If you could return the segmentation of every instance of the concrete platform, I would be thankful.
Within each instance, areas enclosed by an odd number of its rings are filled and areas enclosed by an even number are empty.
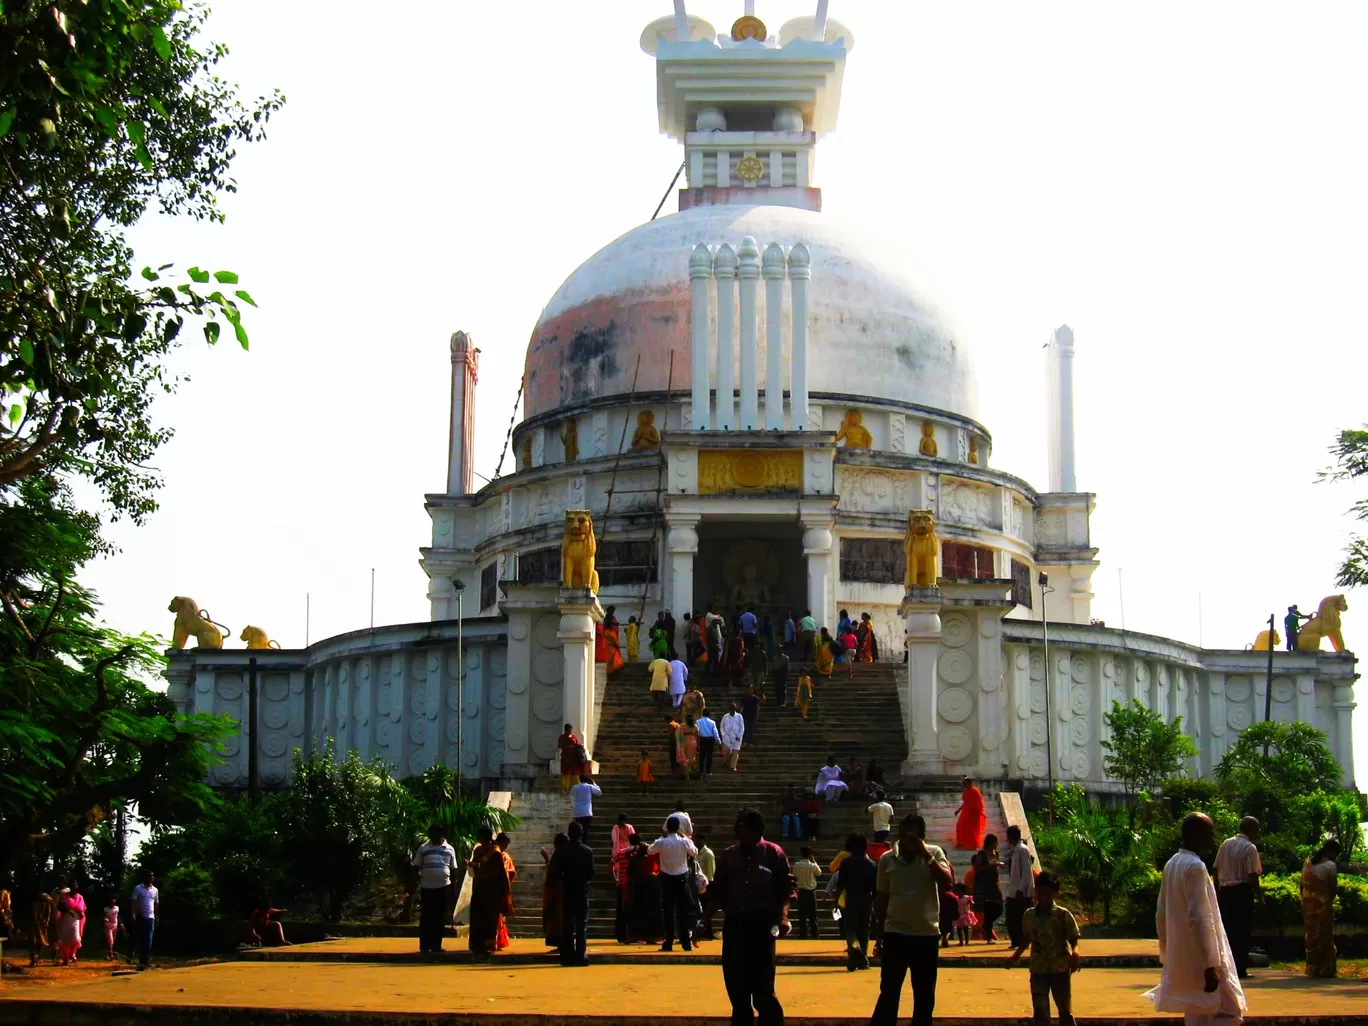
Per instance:
[[[730,1014],[720,971],[716,967],[661,959],[656,965],[618,966],[600,964],[574,970],[544,965],[431,965],[223,963],[36,988],[10,987],[0,999],[0,1026],[171,1026],[255,1026],[346,1022],[352,1026],[395,1026],[412,1023],[483,1026],[587,1026],[594,1022],[638,1026],[660,1026],[661,1020],[721,1025]],[[1250,1022],[1282,1026],[1368,1026],[1368,987],[1354,980],[1313,980],[1286,972],[1263,971],[1249,982]],[[792,1026],[826,1026],[867,1021],[878,991],[879,970],[851,974],[838,967],[786,966],[779,969],[777,990]],[[937,997],[938,1020],[961,1026],[1007,1026],[1030,1021],[1026,970],[951,968],[941,970]],[[1098,1026],[1143,1026],[1176,1018],[1155,1016],[1143,994],[1158,978],[1152,969],[1087,969],[1074,978],[1074,1006],[1081,1022]],[[910,1013],[910,993],[904,986],[902,1019]]]
[[[432,956],[418,953],[416,938],[358,937],[241,952],[241,959],[256,962],[369,962],[427,964],[434,961],[453,964],[474,962],[464,942],[448,940],[442,955]],[[720,941],[702,942],[690,953],[677,947],[672,953],[661,952],[657,945],[625,945],[591,939],[588,951],[591,960],[606,965],[650,965],[665,962],[688,964],[720,964]],[[1159,968],[1157,941],[1150,939],[1086,939],[1082,946],[1086,968]],[[820,940],[785,940],[778,945],[779,965],[845,965],[844,943],[834,937]],[[1005,940],[988,945],[978,940],[964,947],[954,944],[941,950],[943,966],[999,968],[1011,947]],[[510,947],[494,956],[494,964],[520,965],[556,963],[558,954],[539,940],[514,938]]]

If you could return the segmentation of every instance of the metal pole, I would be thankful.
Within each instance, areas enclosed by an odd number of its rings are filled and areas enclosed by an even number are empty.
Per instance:
[[[462,790],[463,763],[464,697],[463,615],[463,587],[457,587],[456,592],[458,607],[457,672],[458,695],[457,756],[456,778],[458,796]]]
[[[1052,688],[1052,671],[1050,662],[1048,642],[1048,617],[1046,596],[1054,590],[1046,585],[1047,578],[1042,574],[1041,578],[1042,633],[1043,643],[1046,732],[1048,802],[1047,811],[1047,820],[1050,826],[1054,824],[1054,780],[1053,773],[1051,692]]]
[[[1264,713],[1265,723],[1271,719],[1272,686],[1273,682],[1273,670],[1275,615],[1271,613],[1269,617],[1268,652]],[[1268,750],[1268,744],[1264,745],[1264,754],[1266,757]]]
[[[259,801],[260,794],[258,734],[258,721],[259,717],[258,702],[257,659],[253,656],[249,659],[248,672],[248,716],[249,724],[248,739],[249,743],[248,762],[248,791],[250,801],[254,804]]]
[[[375,583],[375,569],[371,567],[371,580],[370,603],[370,626],[373,630],[374,624],[374,605]]]
[[[305,648],[309,647],[310,633],[311,603],[311,597],[309,593],[306,593],[306,629]]]

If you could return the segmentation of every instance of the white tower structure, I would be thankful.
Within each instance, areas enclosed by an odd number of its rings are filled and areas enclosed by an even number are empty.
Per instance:
[[[1074,335],[1069,325],[1061,325],[1052,335],[1047,345],[1047,406],[1049,449],[1049,478],[1051,492],[1076,492],[1074,434],[1073,381]]]

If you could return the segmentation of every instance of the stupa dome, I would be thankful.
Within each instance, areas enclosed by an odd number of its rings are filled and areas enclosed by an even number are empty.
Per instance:
[[[906,258],[888,252],[865,232],[827,215],[791,205],[702,205],[643,224],[605,246],[574,271],[546,305],[532,334],[526,355],[525,416],[531,417],[590,400],[629,394],[639,355],[638,393],[665,391],[673,351],[673,390],[688,390],[691,347],[689,258],[696,244],[738,246],[743,236],[754,236],[762,250],[775,241],[786,248],[802,241],[810,250],[808,375],[811,392],[896,401],[977,419],[977,391],[968,344],[926,290],[911,279]],[[764,327],[758,333],[763,354]]]

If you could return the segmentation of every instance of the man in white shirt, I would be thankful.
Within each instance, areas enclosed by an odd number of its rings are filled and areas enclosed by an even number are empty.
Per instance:
[[[681,705],[686,689],[686,684],[689,674],[688,669],[684,662],[676,658],[669,660],[669,681],[668,688],[671,698],[672,706],[677,708]]]
[[[733,772],[737,772],[740,751],[744,737],[745,723],[738,704],[732,703],[731,712],[722,717],[719,733],[722,747],[725,753],[726,764]]]
[[[441,952],[446,916],[454,890],[453,874],[456,867],[456,855],[454,849],[446,842],[444,826],[435,822],[428,829],[428,841],[419,847],[411,863],[419,872],[420,919],[419,930],[420,953]]]
[[[660,951],[672,951],[677,917],[682,949],[692,951],[692,927],[687,881],[689,869],[688,860],[698,854],[693,842],[681,834],[681,821],[677,814],[666,820],[666,834],[649,845],[648,852],[659,853],[662,912],[664,940]]]
[[[1234,960],[1223,927],[1214,888],[1201,854],[1210,850],[1214,840],[1214,826],[1209,816],[1192,812],[1182,822],[1182,847],[1166,863],[1155,915],[1162,969],[1160,984],[1144,995],[1153,1001],[1157,1012],[1183,1012],[1186,1026],[1209,1026],[1224,1022],[1240,1022],[1247,1003],[1237,976]]]
[[[1023,843],[1019,826],[1009,825],[1006,832],[1007,844],[1000,855],[1009,876],[1002,888],[1006,912],[1006,925],[1013,948],[1022,947],[1026,942],[1024,935],[1023,921],[1027,911],[1034,903],[1034,873],[1029,847]]]
[[[700,776],[705,778],[711,775],[714,751],[720,740],[720,732],[716,723],[705,711],[695,724],[698,732],[699,744],[699,770]]]
[[[149,965],[159,901],[159,891],[155,884],[155,877],[151,870],[144,870],[139,884],[132,891],[132,909],[134,917],[134,938],[139,958],[138,970],[145,970]]]
[[[1242,979],[1248,977],[1248,956],[1251,939],[1251,925],[1254,903],[1262,898],[1260,890],[1261,859],[1256,845],[1260,835],[1260,824],[1256,817],[1246,817],[1240,821],[1239,833],[1222,842],[1215,859],[1218,903],[1227,938],[1233,953],[1238,977]]]
[[[675,809],[669,817],[678,821],[678,833],[683,837],[691,838],[694,830],[690,814],[685,809],[684,801],[677,801]],[[665,827],[668,834],[668,818]]]
[[[579,777],[580,782],[570,788],[572,807],[572,818],[582,825],[582,840],[588,841],[593,815],[592,799],[602,794],[600,787],[593,782],[592,778],[587,772]]]
[[[886,842],[889,836],[891,820],[894,814],[894,808],[884,799],[883,795],[879,793],[876,801],[866,809],[872,818],[873,830],[873,839],[877,842]]]

